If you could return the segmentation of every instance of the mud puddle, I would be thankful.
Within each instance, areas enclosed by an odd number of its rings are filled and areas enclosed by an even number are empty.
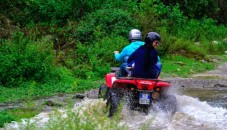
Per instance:
[[[227,109],[227,88],[226,90],[224,89],[207,89],[191,88],[185,88],[187,89],[182,89],[181,92],[184,96],[185,95],[190,96],[196,98],[197,98],[201,101],[205,101],[210,105],[214,107],[222,107]]]

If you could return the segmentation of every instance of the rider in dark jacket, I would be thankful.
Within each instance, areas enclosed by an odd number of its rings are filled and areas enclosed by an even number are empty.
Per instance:
[[[158,61],[158,53],[156,49],[159,44],[160,39],[161,39],[159,34],[155,32],[149,32],[146,36],[144,40],[145,44],[137,49],[134,53],[131,54],[127,62],[127,63],[131,63],[134,59],[135,64],[134,67],[132,74],[132,77],[147,78],[155,79],[159,77],[158,76],[160,72],[157,68],[156,65]]]

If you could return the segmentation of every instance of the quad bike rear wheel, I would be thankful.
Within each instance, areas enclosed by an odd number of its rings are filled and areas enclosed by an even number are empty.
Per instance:
[[[160,109],[163,111],[172,115],[176,112],[177,108],[177,101],[175,96],[167,94],[163,94],[165,95],[162,95],[161,99],[159,100],[155,103],[159,110]]]

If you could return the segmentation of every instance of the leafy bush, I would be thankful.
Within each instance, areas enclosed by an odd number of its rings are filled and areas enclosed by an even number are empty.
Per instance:
[[[198,47],[205,52],[207,53],[205,54],[220,54],[224,52],[226,48],[224,43],[222,41],[225,37],[227,34],[227,28],[224,26],[216,26],[216,22],[214,20],[205,18],[199,21],[197,20],[190,20],[186,23],[181,26],[183,27],[179,27],[177,32],[176,35],[176,36],[181,38],[187,40],[194,42],[196,42],[200,45]],[[214,41],[219,43],[217,44],[212,44],[215,42]]]
[[[162,0],[165,5],[174,5],[179,4],[180,8],[183,12],[184,15],[190,18],[196,19],[198,20],[205,16],[213,19],[218,20],[219,23],[226,23],[225,16],[223,18],[223,12],[226,12],[226,9],[224,5],[226,5],[226,1],[221,0],[215,1],[217,0],[209,0],[195,1],[173,0],[169,1],[165,0]]]
[[[2,128],[6,122],[7,123],[8,123],[15,120],[13,116],[8,114],[9,113],[1,111],[0,114],[0,128]]]
[[[13,40],[9,40],[5,42],[4,42],[2,46],[0,46],[0,67],[1,65],[0,72],[0,78],[1,76],[0,84],[8,86],[11,85],[15,85],[18,83],[23,82],[29,80],[33,80],[38,82],[42,82],[48,79],[52,74],[54,66],[53,67],[54,53],[51,43],[47,43],[43,40],[37,41],[33,41],[28,38],[24,37],[24,33],[18,32],[13,35]]]
[[[128,43],[127,39],[123,37],[107,36],[100,41],[95,44],[90,45],[84,44],[77,44],[77,50],[71,53],[71,55],[73,58],[73,62],[70,63],[72,64],[68,64],[68,68],[73,68],[73,71],[76,76],[76,77],[85,78],[93,78],[97,79],[101,77],[104,77],[105,73],[109,72],[111,66],[116,66],[120,65],[116,63],[114,57],[113,50],[117,50],[121,51],[124,46],[128,44]]]
[[[174,6],[167,6],[163,4],[160,0],[145,0],[140,3],[140,8],[137,13],[138,14],[138,18],[135,19],[138,20],[142,27],[145,33],[149,32],[150,31],[158,31],[161,29],[159,28],[164,28],[170,33],[175,33],[177,28],[183,24],[186,20],[187,19],[180,10],[178,5]]]
[[[189,20],[183,24],[182,25],[180,28],[179,26],[176,36],[189,40],[197,42],[200,41],[204,40],[203,37],[205,37],[207,41],[218,40],[222,40],[227,34],[227,29],[224,25],[220,26],[217,26],[215,21],[211,19],[203,18],[205,19],[199,20],[201,21],[192,19],[190,20]]]
[[[136,8],[136,0],[132,0],[128,1],[120,0],[115,1],[109,0],[85,0],[87,1],[81,0],[66,0],[62,1],[56,0],[21,0],[13,1],[3,0],[3,1],[0,6],[2,10],[1,10],[4,15],[8,15],[9,16],[11,20],[13,20],[20,25],[26,25],[32,22],[37,23],[43,22],[48,23],[63,25],[68,21],[70,20],[75,21],[80,21],[80,18],[88,14],[97,11],[95,10],[114,8],[122,9],[131,11],[132,9],[133,11],[135,6]]]
[[[129,33],[128,32],[130,29],[138,27],[137,24],[130,15],[130,13],[120,9],[111,9],[113,8],[109,9],[99,10],[88,15],[84,17],[82,21],[80,21],[80,22],[77,29],[76,37],[79,41],[83,43],[83,42],[94,43],[100,40],[106,36],[109,36],[114,34],[116,36],[125,36]]]
[[[162,40],[160,45],[158,49],[161,56],[166,55],[171,55],[175,54],[182,55],[189,58],[202,59],[204,58],[206,54],[206,50],[205,50],[198,45],[191,41],[182,39],[177,37],[173,36],[170,35],[165,32],[160,32],[161,36],[162,36]]]
[[[50,22],[59,23],[64,23],[70,16],[72,12],[71,11],[73,7],[73,0],[64,0],[66,1],[52,0],[47,1],[45,0],[19,0],[21,1],[16,1],[10,4],[14,5],[10,14],[13,20],[21,25],[25,25],[30,23],[31,22],[36,22],[34,23],[41,22],[45,22],[52,23]],[[10,5],[5,5],[8,6]]]

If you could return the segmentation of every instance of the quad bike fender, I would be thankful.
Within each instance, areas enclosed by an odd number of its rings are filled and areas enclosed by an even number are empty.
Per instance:
[[[109,73],[107,74],[106,74],[105,78],[106,82],[106,86],[109,88],[112,88],[112,85],[113,83],[116,79],[115,73]]]
[[[143,89],[149,90],[153,90],[154,87],[170,87],[171,85],[171,83],[166,81],[158,80],[143,79],[137,78],[124,78],[118,79],[116,78],[116,74],[114,73],[107,73],[105,77],[106,81],[106,85],[108,88],[112,88],[113,83],[114,83],[131,84],[137,86],[139,90],[145,90]]]
[[[156,83],[156,87],[170,87],[171,85],[171,83],[166,81],[160,81]]]
[[[170,87],[171,84],[169,82],[158,80],[147,80],[141,79],[143,80],[135,80],[138,82],[136,83],[139,90],[148,90],[152,91],[154,88],[155,87],[162,87],[160,88],[166,87]]]
[[[137,85],[136,80],[130,80],[126,78],[127,79],[117,79],[115,73],[108,73],[108,75],[107,73],[105,77],[106,83],[106,87],[111,88],[112,88],[113,84],[121,83],[124,84],[130,84]]]

